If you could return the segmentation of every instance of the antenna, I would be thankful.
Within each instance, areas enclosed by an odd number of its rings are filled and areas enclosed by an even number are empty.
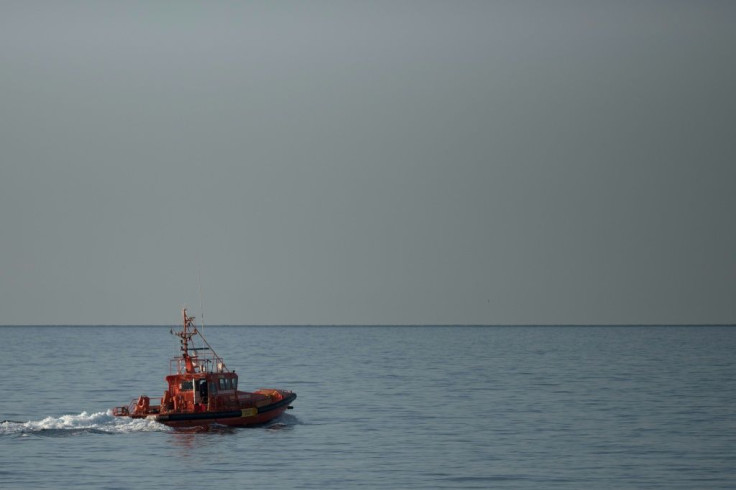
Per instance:
[[[205,323],[204,309],[203,302],[203,297],[201,281],[201,270],[198,266],[198,284],[199,288],[200,306],[201,320],[200,322],[201,330],[204,331]]]

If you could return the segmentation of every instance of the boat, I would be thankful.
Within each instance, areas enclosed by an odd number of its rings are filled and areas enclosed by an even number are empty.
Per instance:
[[[195,317],[188,316],[186,307],[182,312],[182,329],[170,332],[179,338],[181,354],[170,360],[170,374],[165,377],[168,386],[158,404],[153,404],[148,396],[142,395],[132,400],[129,405],[112,408],[112,414],[117,417],[127,417],[135,419],[151,419],[171,427],[199,427],[217,424],[234,427],[240,427],[264,424],[282,415],[290,406],[297,396],[294,392],[282,389],[262,388],[252,392],[238,391],[238,376],[235,371],[228,369],[223,359],[217,354],[194,324]]]

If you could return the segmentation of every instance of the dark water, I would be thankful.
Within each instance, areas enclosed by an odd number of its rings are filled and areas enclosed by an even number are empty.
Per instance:
[[[176,352],[176,340],[163,327],[4,327],[0,365],[0,420],[11,420],[0,424],[0,488],[148,488],[196,486],[202,488],[385,488],[736,488],[736,327],[207,327],[204,332],[214,347],[240,375],[241,388],[282,387],[298,392],[295,409],[268,426],[244,429],[215,428],[205,433],[175,431],[150,421],[128,421],[112,418],[109,409],[143,393],[160,398],[169,360]]]

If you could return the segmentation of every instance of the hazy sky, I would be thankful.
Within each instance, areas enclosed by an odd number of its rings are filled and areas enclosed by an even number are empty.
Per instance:
[[[200,275],[208,324],[629,323],[735,323],[736,315],[736,3],[728,1],[606,1],[136,2],[0,1],[0,324],[174,324],[185,303],[198,315]]]

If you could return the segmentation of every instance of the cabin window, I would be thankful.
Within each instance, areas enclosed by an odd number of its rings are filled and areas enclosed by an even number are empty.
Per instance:
[[[185,381],[181,383],[180,384],[180,389],[183,390],[191,390],[193,389],[193,385],[192,381]]]
[[[217,393],[217,384],[213,381],[214,382],[210,382],[210,388],[209,386],[210,393],[214,395],[215,394]]]
[[[220,378],[219,381],[219,386],[220,390],[233,390],[237,388],[237,379],[231,378]]]

